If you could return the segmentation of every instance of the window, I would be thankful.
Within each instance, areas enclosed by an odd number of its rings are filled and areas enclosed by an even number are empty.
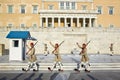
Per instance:
[[[64,2],[60,2],[60,9],[64,9]]]
[[[49,5],[48,8],[49,10],[53,10],[53,5]]]
[[[25,5],[21,5],[21,10],[19,11],[23,14],[25,14]]]
[[[97,26],[101,28],[103,26],[100,24]]]
[[[97,6],[97,10],[99,14],[102,14],[102,6]]]
[[[102,15],[102,7],[100,6],[98,6],[97,9],[100,15],[101,13]]]
[[[37,26],[37,24],[33,24],[33,26],[31,27],[36,28]]]
[[[19,47],[19,41],[17,40],[13,40],[13,47]]]
[[[70,9],[75,10],[76,6],[75,2],[67,1],[65,2],[60,2],[60,9],[63,10],[64,9],[69,10]]]
[[[21,24],[21,26],[20,24],[21,28],[25,28],[25,24]]]
[[[86,5],[82,5],[82,10],[86,10],[87,6]]]
[[[69,10],[70,8],[70,2],[66,2],[66,9]]]
[[[8,5],[8,13],[13,13],[13,5]]]
[[[38,6],[37,5],[33,5],[33,13],[36,14],[38,13]]]
[[[115,26],[111,24],[110,23],[109,27],[112,28]]]
[[[12,28],[13,25],[11,23],[7,25],[9,26],[7,27]]]
[[[73,7],[71,7],[74,11],[75,7],[75,2],[72,2],[71,5]]]
[[[114,9],[111,5],[109,8],[109,14],[112,15],[113,15],[113,9]]]

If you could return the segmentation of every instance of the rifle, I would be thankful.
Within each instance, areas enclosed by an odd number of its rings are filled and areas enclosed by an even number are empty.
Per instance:
[[[26,53],[27,55],[31,50],[35,45],[36,45],[38,41],[34,44],[34,46],[29,49]]]
[[[89,42],[85,45],[88,45],[91,41],[92,40],[88,41]]]
[[[55,48],[52,52],[53,53],[58,49],[61,44],[63,44],[64,41],[62,41],[59,45],[59,46]]]

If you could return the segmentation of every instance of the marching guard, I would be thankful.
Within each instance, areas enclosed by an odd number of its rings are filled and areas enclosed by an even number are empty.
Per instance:
[[[46,57],[49,53],[47,44],[45,42],[44,47],[44,54]]]
[[[113,44],[114,43],[111,43],[109,49],[110,47],[110,55],[113,56],[114,55]]]
[[[37,60],[35,53],[35,48],[34,47],[37,42],[34,44],[32,41],[30,44],[30,48],[28,45],[26,45],[28,49],[29,49],[27,53],[26,53],[28,57],[28,62],[29,60],[28,65],[29,66],[25,69],[26,68],[22,68],[22,71],[26,71],[26,72],[30,70],[32,67],[33,69],[33,71],[38,71],[39,67],[39,63],[38,65]]]
[[[63,40],[60,44],[56,43],[54,46],[50,41],[50,45],[55,49],[51,52],[55,55],[55,58],[54,63],[51,69],[49,66],[48,69],[49,71],[53,71],[54,67],[55,69],[58,64],[59,66],[58,72],[59,71],[63,71],[63,66],[62,68],[63,65],[61,61],[61,57],[59,53],[59,48],[61,45],[61,43],[62,45],[64,41]]]
[[[82,44],[82,48],[77,42],[78,47],[81,49],[82,49],[80,53],[81,57],[82,55],[80,66],[80,68],[83,67],[85,68],[85,72],[90,72],[90,71],[89,67],[90,69],[89,59],[87,53],[87,46],[90,42],[89,40],[89,42],[85,44],[85,43]],[[74,70],[79,72],[79,67],[78,67],[75,69]]]

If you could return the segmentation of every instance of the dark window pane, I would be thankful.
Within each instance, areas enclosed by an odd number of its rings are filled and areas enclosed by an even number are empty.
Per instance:
[[[19,41],[18,40],[14,40],[13,43],[13,47],[19,47]]]

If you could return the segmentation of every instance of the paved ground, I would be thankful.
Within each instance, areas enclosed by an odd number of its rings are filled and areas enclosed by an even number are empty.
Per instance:
[[[0,72],[0,80],[120,80],[120,75],[119,77],[120,71],[94,71],[89,73],[83,72],[83,71],[79,73],[77,72],[72,71],[58,72],[48,72],[44,71],[38,72],[29,72],[25,73],[27,72],[17,71],[5,71],[3,72],[4,71]]]
[[[89,55],[90,63],[120,63],[120,55],[115,55],[111,56],[108,54],[91,54]],[[80,60],[81,56],[79,55],[61,55],[62,59],[62,62],[65,63],[76,63],[80,62]],[[42,55],[38,54],[40,55],[37,54],[37,56],[38,62],[45,63],[53,63],[54,57],[54,55],[50,54],[47,56]],[[10,56],[6,55],[3,55],[5,56],[0,56],[0,63],[7,63],[12,62],[11,60],[10,62],[8,57]],[[26,62],[28,61],[24,61],[22,62]],[[20,62],[18,61],[17,61],[18,63]]]
[[[69,71],[65,70],[64,72],[60,72],[56,71],[50,72],[46,70],[45,71],[41,70],[38,72],[36,72],[30,71],[26,73],[27,72],[23,72],[19,70],[20,71],[13,70],[15,71],[8,71],[10,70],[3,71],[5,70],[0,71],[0,80],[120,80],[120,75],[119,77],[120,72],[120,68],[119,70],[94,70],[89,73],[87,73],[82,70],[80,73],[72,71],[72,70]],[[89,56],[90,60],[90,63],[106,63],[104,64],[111,63],[120,63],[120,55],[117,55],[111,56],[108,54],[103,54],[105,55],[101,54],[90,54]],[[77,55],[61,55],[62,57],[62,62],[65,63],[79,63],[80,61],[81,56]],[[37,55],[38,61],[38,62],[43,63],[53,63],[54,57],[54,55],[51,55],[51,54],[47,56],[41,55]],[[8,55],[3,55],[5,56],[0,56],[0,63],[11,63],[15,62],[19,64],[20,63],[26,63],[27,61],[20,62],[18,61],[9,61]]]

